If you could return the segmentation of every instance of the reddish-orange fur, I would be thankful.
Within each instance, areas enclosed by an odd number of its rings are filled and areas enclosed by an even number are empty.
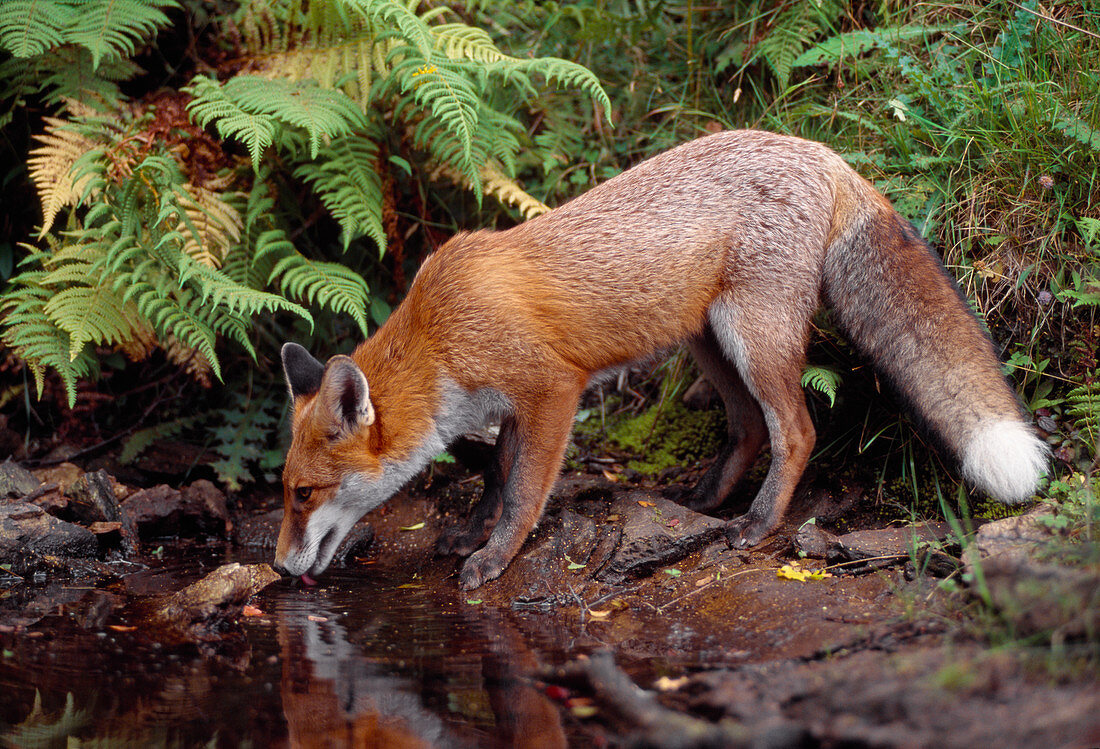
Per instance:
[[[501,573],[537,521],[560,465],[580,395],[596,374],[686,342],[726,403],[731,441],[691,501],[699,509],[719,503],[769,440],[774,464],[748,514],[729,523],[731,539],[754,544],[776,526],[813,449],[814,432],[799,383],[812,316],[823,299],[837,310],[842,326],[957,456],[976,483],[991,483],[1013,500],[1030,492],[1044,455],[1026,426],[986,336],[931,251],[875,190],[826,147],[806,141],[747,130],[706,137],[649,160],[553,211],[507,231],[458,234],[425,262],[405,300],[381,329],[348,357],[334,357],[325,368],[298,347],[284,346],[284,361],[294,401],[293,438],[284,475],[287,513],[275,559],[291,571],[322,570],[353,515],[377,505],[442,445],[491,411],[504,417],[496,462],[468,533],[442,538],[441,550],[469,554],[492,528],[488,543],[463,565],[462,584],[472,588]]]

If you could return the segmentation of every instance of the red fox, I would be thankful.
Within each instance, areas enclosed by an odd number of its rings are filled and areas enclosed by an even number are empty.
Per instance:
[[[441,536],[438,551],[468,556],[460,571],[460,585],[474,589],[503,572],[537,522],[557,477],[581,395],[589,385],[631,363],[685,342],[722,397],[728,414],[728,443],[688,501],[699,510],[719,505],[768,442],[772,452],[770,469],[748,512],[728,522],[726,535],[734,545],[753,546],[776,528],[808,461],[815,437],[800,383],[812,316],[823,301],[833,310],[843,331],[958,461],[965,479],[1002,502],[1022,502],[1034,493],[1049,456],[1004,377],[993,346],[934,252],[881,195],[828,147],[794,137],[747,130],[712,134],[657,155],[558,208],[508,230],[457,234],[424,262],[406,297],[383,326],[349,356],[337,355],[323,365],[294,342],[283,345],[282,360],[293,404],[292,437],[284,472],[285,515],[277,544],[276,565],[291,575],[316,575],[325,569],[348,530],[363,514],[383,503],[457,436],[502,417],[496,455],[467,528]]]

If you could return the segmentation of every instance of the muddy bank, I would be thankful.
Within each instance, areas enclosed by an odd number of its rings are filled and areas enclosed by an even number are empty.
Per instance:
[[[627,745],[1083,746],[1100,743],[1096,658],[1097,573],[1095,567],[1034,560],[1054,531],[1034,516],[984,526],[965,556],[942,523],[878,529],[848,509],[849,534],[828,523],[830,498],[804,495],[779,533],[753,550],[730,550],[721,534],[721,519],[688,511],[655,489],[588,474],[564,475],[537,530],[503,576],[472,592],[457,589],[458,558],[435,555],[436,538],[463,520],[480,480],[457,469],[429,476],[359,523],[316,588],[287,579],[253,589],[251,567],[233,586],[208,585],[230,559],[259,563],[270,557],[282,512],[278,507],[231,501],[209,482],[138,489],[75,467],[38,475],[6,469],[0,487],[6,571],[0,610],[1,678],[14,688],[0,706],[8,743],[37,725],[55,728],[78,715],[83,736],[96,736],[94,710],[104,710],[99,687],[126,691],[128,684],[188,683],[213,719],[196,728],[191,711],[155,686],[142,704],[189,741],[205,741],[214,735],[293,742],[318,734],[345,745],[369,724],[375,738],[428,746]],[[993,651],[966,615],[977,570],[1001,618],[1026,640]],[[185,607],[180,594],[214,587],[222,602]],[[107,710],[110,725],[131,725],[133,710],[120,703]],[[1060,644],[1062,658],[1052,666],[1050,632]],[[87,683],[73,676],[76,667],[89,671]],[[947,576],[956,592],[937,586]],[[72,660],[60,672],[59,653]]]

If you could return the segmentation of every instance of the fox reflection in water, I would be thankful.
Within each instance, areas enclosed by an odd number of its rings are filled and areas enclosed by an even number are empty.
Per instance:
[[[300,605],[279,607],[278,634],[282,665],[281,694],[291,747],[536,747],[553,749],[567,745],[558,707],[536,688],[530,678],[538,660],[514,625],[500,612],[482,611],[475,616],[465,614],[455,623],[463,636],[442,646],[454,652],[436,653],[441,643],[432,643],[433,653],[416,656],[418,644],[410,640],[408,662],[427,664],[423,666],[394,665],[395,659],[370,657],[319,599],[310,616]],[[468,703],[461,712],[484,710],[486,699],[492,714],[470,720],[470,715],[458,715],[450,720],[443,713],[455,697]]]

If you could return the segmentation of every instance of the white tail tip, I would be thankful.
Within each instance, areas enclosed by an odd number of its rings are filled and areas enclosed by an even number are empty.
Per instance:
[[[1027,425],[1021,422],[1008,420],[989,423],[978,429],[971,441],[964,450],[962,458],[962,474],[967,481],[1001,502],[1012,504],[1024,502],[1035,493],[1039,478],[1047,469],[1050,450]]]

